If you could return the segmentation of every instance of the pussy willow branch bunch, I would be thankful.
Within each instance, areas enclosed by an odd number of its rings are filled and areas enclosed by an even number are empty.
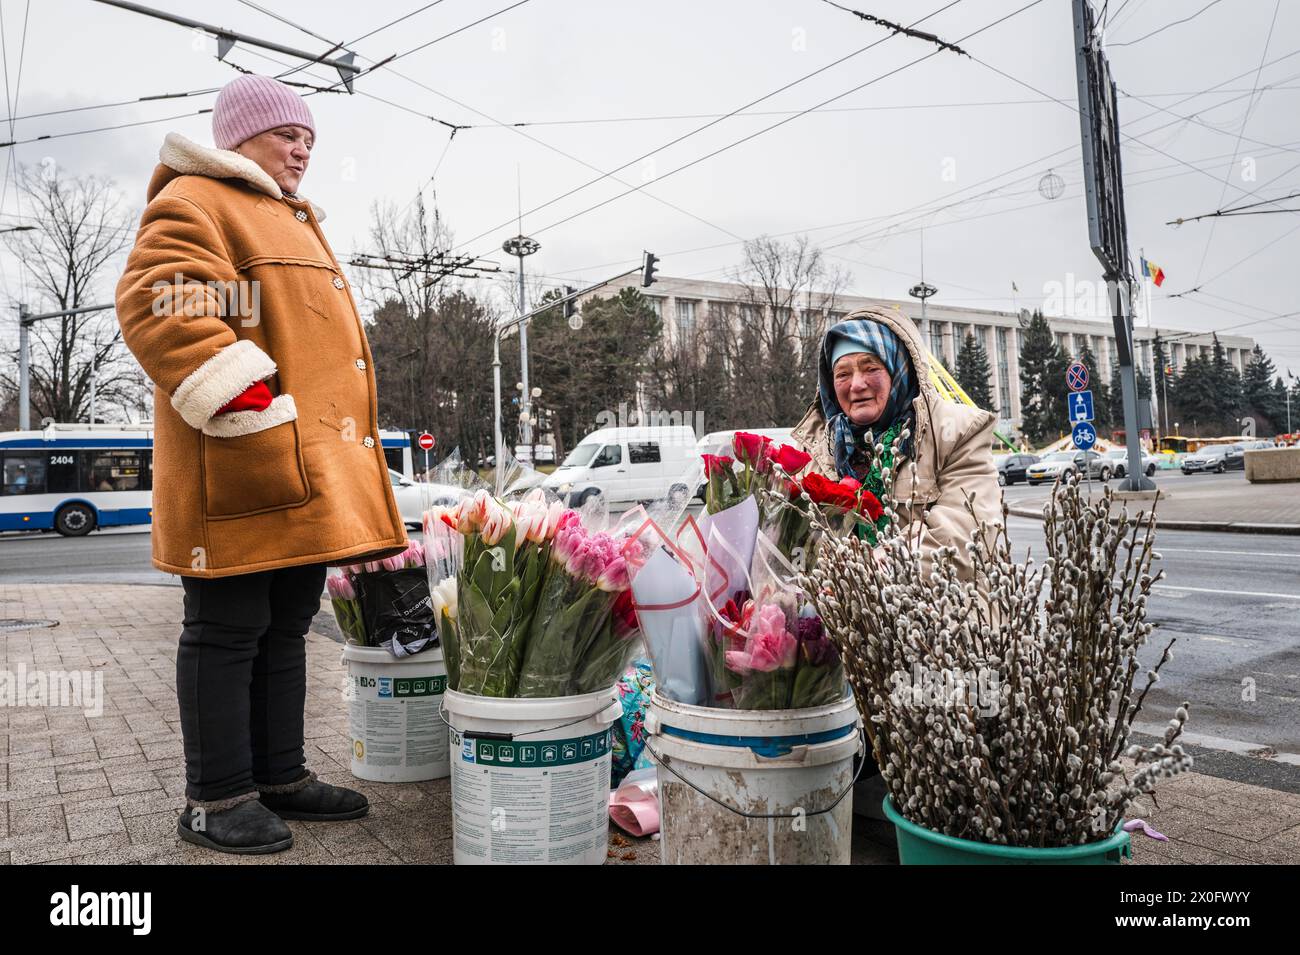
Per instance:
[[[1013,846],[1044,847],[1085,844],[1109,837],[1135,797],[1153,790],[1156,780],[1190,769],[1192,760],[1177,742],[1188,716],[1188,703],[1178,708],[1160,743],[1152,747],[1128,746],[1131,727],[1172,648],[1172,639],[1137,692],[1138,653],[1154,629],[1146,620],[1148,594],[1164,571],[1153,574],[1154,512],[1132,519],[1107,487],[1097,501],[1086,501],[1076,479],[1056,486],[1044,511],[1048,554],[1041,566],[1013,561],[1005,523],[980,522],[975,538],[966,544],[974,578],[960,579],[956,547],[944,547],[924,561],[908,535],[911,501],[903,509],[886,502],[892,517],[875,550],[855,535],[822,534],[817,560],[800,575],[844,661],[893,803],[906,818],[924,827],[961,838]],[[916,684],[917,673],[933,677],[926,694]],[[1136,763],[1131,779],[1120,759],[1125,754]],[[812,504],[813,521],[828,525]]]

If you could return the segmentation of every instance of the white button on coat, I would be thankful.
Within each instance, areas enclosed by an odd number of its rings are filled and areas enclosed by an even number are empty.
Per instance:
[[[301,222],[305,222],[309,219],[307,213],[303,210],[297,210],[295,213],[295,217]]]
[[[363,440],[363,445],[367,448],[373,448],[375,444],[374,438],[367,436]]]
[[[343,278],[336,276],[333,280],[333,284],[335,288],[339,289],[343,289],[345,284]]]
[[[354,361],[358,370],[365,370],[366,366],[364,359],[358,358]]]

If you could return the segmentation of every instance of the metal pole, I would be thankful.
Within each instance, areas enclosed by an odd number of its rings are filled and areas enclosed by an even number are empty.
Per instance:
[[[498,324],[494,327],[493,348],[494,404],[494,438],[497,460],[500,461],[503,438],[501,425],[502,415],[500,341],[503,334],[511,328],[517,325],[522,329],[525,322],[533,316],[534,312],[527,312]],[[549,302],[535,311],[541,312],[551,308],[562,307],[564,303],[571,300],[575,301],[617,280],[641,271],[639,266],[570,293],[559,300]]]
[[[25,304],[19,304],[20,333],[19,376],[19,430],[30,430],[30,348],[29,329],[35,322],[91,312],[112,309],[115,305],[86,306],[32,315]]]
[[[532,464],[532,433],[530,421],[531,413],[531,398],[529,376],[529,363],[527,333],[527,321],[521,321],[519,328],[519,333],[522,391],[520,406],[521,415],[520,422],[520,436],[522,444],[529,446],[529,463]],[[519,264],[519,286],[520,316],[525,315],[528,311],[525,296],[524,254],[521,248],[518,258]]]
[[[1117,342],[1120,346],[1120,372],[1127,452],[1127,465],[1124,489],[1132,491],[1150,490],[1155,488],[1154,482],[1147,478],[1143,469],[1138,428],[1136,379],[1132,353],[1131,320],[1125,309],[1130,290],[1123,276],[1108,277],[1108,286],[1114,288],[1114,323],[1117,333]],[[1119,336],[1124,334],[1128,336],[1121,345]]]
[[[92,362],[91,377],[90,400],[90,410],[89,423],[93,426],[96,422],[97,377],[97,362]]]
[[[30,430],[30,327],[28,307],[24,304],[19,304],[20,337],[20,349],[19,362],[20,368],[19,391],[19,430]]]
[[[502,408],[500,342],[502,331],[499,327],[494,330],[493,347],[494,408],[493,422],[494,428],[494,444],[495,466],[499,468],[502,457],[502,426],[501,422]]]

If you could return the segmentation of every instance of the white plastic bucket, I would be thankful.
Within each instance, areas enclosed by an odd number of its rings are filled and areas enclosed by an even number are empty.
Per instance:
[[[348,668],[349,723],[352,740],[351,771],[356,778],[379,782],[417,782],[446,777],[450,774],[448,731],[439,713],[447,680],[441,647],[430,648],[408,657],[396,658],[386,649],[344,645],[343,659]]]
[[[454,855],[455,864],[603,864],[608,852],[608,805],[611,777],[610,727],[623,712],[613,687],[601,692],[571,697],[527,699],[482,697],[447,691],[443,702],[450,734]]]
[[[851,852],[852,800],[847,796],[854,780],[853,758],[863,750],[861,723],[853,697],[828,706],[788,710],[740,710],[703,707],[674,702],[654,693],[646,716],[647,750],[656,762],[661,826],[661,861],[665,864],[849,864]]]

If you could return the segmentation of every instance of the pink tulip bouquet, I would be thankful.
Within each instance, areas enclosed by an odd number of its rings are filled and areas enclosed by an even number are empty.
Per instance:
[[[347,573],[341,572],[327,576],[326,585],[337,624],[349,643],[364,646],[368,645],[360,604],[352,579]]]
[[[629,543],[604,532],[589,534],[575,510],[563,513],[554,538],[542,593],[537,605],[520,674],[517,694],[522,697],[555,697],[593,692],[613,685],[632,658],[635,647],[629,636],[636,629],[624,626],[626,615],[616,617],[614,610],[620,595],[627,594],[630,582],[628,560],[622,549]]]
[[[555,532],[565,508],[558,502],[548,503],[539,491],[512,505],[500,502],[482,489],[452,512],[442,515],[443,522],[464,536],[463,563],[457,584],[459,668],[458,690],[483,696],[506,697],[515,696],[520,667]]]

